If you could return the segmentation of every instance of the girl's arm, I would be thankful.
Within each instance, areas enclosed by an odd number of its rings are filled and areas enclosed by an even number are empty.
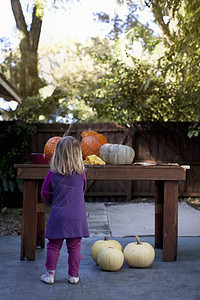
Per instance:
[[[84,181],[84,189],[83,187],[84,195],[86,190],[87,184],[87,182],[85,173],[82,174]]]
[[[43,183],[41,191],[41,197],[43,201],[46,205],[51,206],[51,190],[52,180],[53,172],[50,170],[47,175]]]

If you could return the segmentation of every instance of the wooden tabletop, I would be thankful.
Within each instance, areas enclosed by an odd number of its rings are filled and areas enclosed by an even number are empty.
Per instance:
[[[88,180],[170,180],[175,181],[186,180],[186,170],[190,166],[180,166],[176,164],[142,165],[143,164],[120,165],[91,165],[87,164],[89,165],[85,165],[86,169],[86,175]],[[18,178],[23,179],[44,179],[50,169],[48,164],[43,165],[39,164],[14,164],[17,169],[17,174]]]

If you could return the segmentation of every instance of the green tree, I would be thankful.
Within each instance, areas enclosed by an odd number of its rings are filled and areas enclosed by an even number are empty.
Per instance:
[[[198,23],[199,17],[199,4],[194,1],[168,1],[148,0],[144,2],[144,7],[148,6],[152,11],[156,22],[163,33],[159,36],[155,34],[148,24],[140,24],[137,14],[138,1],[129,0],[120,2],[126,2],[128,9],[127,16],[122,20],[117,14],[111,21],[114,27],[105,39],[92,39],[84,45],[77,42],[66,45],[59,45],[41,51],[39,64],[40,76],[47,81],[49,87],[53,86],[52,95],[48,96],[41,94],[33,98],[25,97],[14,118],[22,116],[29,122],[34,121],[52,122],[58,119],[68,121],[73,119],[77,121],[86,120],[120,120],[125,124],[135,120],[144,121],[148,120],[175,121],[199,121],[199,111],[200,107],[199,96],[199,84],[200,80]],[[45,58],[49,63],[48,79],[45,75],[42,62]],[[101,11],[98,15],[98,18],[107,22],[111,19]],[[136,54],[139,44],[141,48],[140,54]]]
[[[53,110],[57,120],[65,120],[66,123],[68,119],[75,122],[94,121],[94,122],[99,121],[96,110],[94,110],[85,103],[85,92],[90,89],[90,86],[96,83],[97,79],[107,72],[105,66],[98,65],[97,58],[102,55],[111,55],[114,43],[107,38],[103,40],[96,38],[92,38],[83,44],[75,40],[68,39],[66,44],[59,43],[50,49],[48,47],[44,47],[41,51],[40,69],[41,75],[45,77],[48,69],[48,75],[49,85],[56,89],[52,95],[59,94],[57,105]],[[49,115],[45,114],[48,110],[44,110],[43,116],[46,121]],[[106,121],[106,118],[101,118],[101,120]]]
[[[21,57],[20,66],[20,92],[23,97],[34,95],[38,93],[39,86],[38,73],[38,45],[41,31],[42,21],[44,10],[45,1],[34,1],[32,13],[32,20],[31,25],[29,29],[24,16],[22,9],[21,4],[19,0],[11,0],[12,9],[16,23],[17,28],[19,32],[19,45]]]
[[[199,93],[200,72],[199,59],[199,28],[200,4],[195,1],[166,1],[150,0],[143,3],[150,8],[155,17],[155,21],[159,26],[162,33],[160,37],[156,37],[151,31],[148,26],[137,23],[134,15],[129,13],[126,19],[133,19],[132,28],[128,27],[122,23],[120,24],[121,32],[126,33],[128,40],[129,49],[125,49],[127,56],[133,55],[128,50],[134,46],[132,42],[137,39],[140,41],[143,47],[143,54],[140,58],[140,64],[142,65],[143,73],[133,71],[137,69],[138,62],[135,61],[133,65],[125,63],[124,58],[114,56],[108,59],[108,64],[110,59],[111,74],[99,81],[97,87],[93,87],[92,91],[87,97],[87,101],[97,109],[100,114],[103,111],[112,115],[115,119],[128,121],[127,115],[132,120],[139,120],[190,121],[199,121],[200,102]],[[133,8],[136,1],[120,1]],[[117,26],[113,26],[113,30],[117,29],[117,35],[120,31]],[[161,50],[159,55],[155,56],[156,49]],[[131,89],[131,85],[136,87],[136,90]],[[116,18],[111,21],[116,24]],[[145,92],[141,87],[146,86]],[[104,19],[103,12],[100,19]],[[122,92],[126,89],[126,93]],[[157,95],[155,92],[157,88]]]
[[[19,70],[20,78],[19,83],[20,91],[21,95],[25,98],[30,96],[37,95],[40,87],[41,82],[39,81],[38,66],[38,48],[41,31],[42,23],[45,10],[45,7],[54,7],[60,3],[66,8],[68,0],[62,1],[64,0],[55,0],[57,1],[49,0],[33,0],[32,3],[28,3],[27,7],[30,7],[29,14],[32,15],[30,25],[26,22],[22,7],[20,0],[11,0],[11,5],[14,17],[16,22],[16,26],[19,33],[19,46],[21,58],[20,61]]]
[[[167,82],[163,76],[158,76],[155,69],[152,65],[132,57],[132,64],[131,66],[120,60],[110,57],[109,59],[110,69],[110,73],[101,78],[89,89],[87,94],[84,95],[86,102],[96,110],[99,116],[104,116],[124,125],[131,124],[135,121],[159,121],[163,122],[170,121],[191,121],[199,116],[199,104],[194,100],[195,96],[191,93],[187,92],[187,98],[184,94],[187,90],[187,86],[177,84],[169,80]],[[108,65],[108,58],[106,58],[107,63]]]
[[[200,2],[195,0],[187,1],[186,0],[180,1],[175,0],[171,1],[162,1],[152,0],[150,1],[153,13],[157,22],[164,33],[164,28],[168,29],[167,33],[168,39],[170,42],[163,57],[160,62],[164,76],[173,78],[179,88],[179,95],[182,94],[182,101],[185,106],[195,107],[195,113],[192,109],[191,115],[193,115],[192,121],[196,121],[199,122],[200,98],[200,53],[199,49],[200,39],[199,31],[200,11]],[[168,19],[164,24],[164,17],[167,15]]]

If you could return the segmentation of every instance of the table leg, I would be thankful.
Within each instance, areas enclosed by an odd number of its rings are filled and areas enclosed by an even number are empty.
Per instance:
[[[163,211],[164,193],[164,182],[162,181],[155,181],[155,247],[158,248],[163,248]]]
[[[163,229],[163,261],[169,261],[167,262],[175,261],[177,258],[177,245],[178,213],[178,182],[176,181],[165,181],[164,186],[164,208]]]
[[[38,191],[38,196],[37,213],[37,240],[36,245],[42,248],[46,247],[45,246],[45,237],[44,239],[45,231],[45,205],[41,198],[41,186],[39,186]],[[41,185],[41,181],[39,184]]]
[[[34,180],[24,180],[23,206],[22,230],[21,239],[21,249],[20,260],[24,260],[26,258],[29,260],[35,260],[36,239],[37,217],[37,209],[38,187],[38,182]]]
[[[127,181],[126,185],[127,183],[127,199],[126,199],[128,203],[132,198],[132,181]]]

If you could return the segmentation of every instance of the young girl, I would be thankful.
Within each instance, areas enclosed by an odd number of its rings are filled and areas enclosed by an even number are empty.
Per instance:
[[[47,246],[46,268],[47,272],[40,277],[42,281],[49,284],[53,284],[56,267],[63,241],[65,238],[68,251],[68,281],[71,283],[78,283],[79,281],[78,273],[80,264],[81,256],[80,252],[81,248],[81,237],[89,237],[84,198],[84,194],[86,189],[86,180],[82,158],[82,153],[79,141],[70,136],[62,138],[57,144],[52,158],[50,164],[50,169],[44,181],[41,192],[41,196],[46,205],[52,206],[46,229],[45,237],[49,240]]]

